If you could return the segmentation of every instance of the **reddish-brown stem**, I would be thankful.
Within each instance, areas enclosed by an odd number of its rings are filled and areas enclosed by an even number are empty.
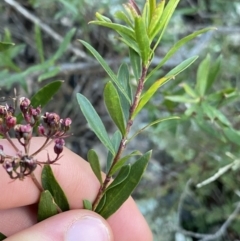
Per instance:
[[[127,122],[125,134],[122,138],[117,152],[114,158],[110,168],[103,183],[100,188],[98,193],[93,203],[93,210],[95,210],[104,194],[105,191],[112,177],[110,174],[114,166],[121,157],[121,155],[125,148],[126,147],[127,137],[133,123],[133,114],[137,107],[139,103],[141,95],[144,85],[144,81],[146,77],[148,68],[145,66],[143,66],[142,69],[141,77],[140,77],[135,95],[133,102],[129,110],[129,118]]]
[[[8,132],[7,131],[4,135],[4,136],[12,146],[15,150],[17,152],[19,152],[19,150],[13,142],[12,143],[11,137],[10,137]]]
[[[35,174],[34,174],[32,171],[30,175],[32,180],[36,186],[39,190],[41,192],[45,191],[44,190],[43,188],[36,178]]]

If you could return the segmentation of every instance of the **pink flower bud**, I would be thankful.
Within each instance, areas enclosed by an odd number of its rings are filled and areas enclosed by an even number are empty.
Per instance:
[[[16,125],[17,121],[16,117],[10,115],[6,117],[6,125],[8,129],[10,129],[14,127]]]
[[[13,166],[11,162],[7,161],[6,160],[3,164],[3,168],[9,173],[11,173],[13,170]]]
[[[31,128],[30,124],[25,125],[21,125],[19,124],[14,127],[15,133],[15,135],[17,139],[24,138],[26,140],[30,140],[32,136],[32,126]]]
[[[38,125],[38,131],[39,135],[45,136],[45,130],[44,126],[40,125],[39,127]]]
[[[5,116],[7,112],[7,110],[6,106],[0,105],[0,116]]]
[[[72,120],[69,118],[65,118],[67,119],[62,119],[60,120],[61,128],[62,130],[66,132],[67,131],[70,129],[70,124],[71,126]]]
[[[23,113],[26,113],[30,104],[31,104],[31,102],[28,98],[24,97],[21,97],[19,101],[20,103],[20,108]]]
[[[55,140],[54,152],[58,155],[63,151],[63,146],[65,145],[65,141],[62,139],[60,138]]]
[[[57,113],[52,113],[46,112],[44,116],[43,117],[45,123],[52,129],[58,129],[59,127],[59,123],[60,119],[59,115],[55,114]]]

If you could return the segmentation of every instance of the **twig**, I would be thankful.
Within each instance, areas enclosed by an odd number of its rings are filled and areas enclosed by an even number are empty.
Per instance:
[[[35,16],[28,11],[17,2],[14,0],[4,0],[5,2],[11,6],[26,18],[33,22],[33,23],[37,25],[45,32],[58,42],[60,42],[59,43],[63,41],[63,37],[61,36],[57,33],[51,28],[40,20],[40,19]],[[80,50],[76,48],[71,44],[69,44],[68,49],[77,56],[88,60],[90,61],[94,61],[92,58],[88,57],[85,53]]]

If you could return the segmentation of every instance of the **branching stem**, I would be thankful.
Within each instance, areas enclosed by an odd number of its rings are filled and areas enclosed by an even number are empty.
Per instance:
[[[129,110],[129,118],[127,122],[125,134],[122,138],[117,152],[115,156],[104,181],[101,187],[100,188],[95,200],[93,203],[93,210],[95,210],[104,194],[105,191],[108,186],[110,181],[111,181],[112,177],[110,174],[114,166],[118,161],[121,157],[122,153],[126,147],[127,137],[132,125],[133,125],[133,114],[137,107],[139,103],[140,99],[144,86],[144,82],[147,74],[148,68],[149,67],[143,66],[141,76],[138,82],[137,88],[133,102]]]

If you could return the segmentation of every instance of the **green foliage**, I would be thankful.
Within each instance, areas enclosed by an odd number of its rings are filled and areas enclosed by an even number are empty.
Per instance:
[[[0,233],[0,239],[1,241],[7,238],[4,234]]]

